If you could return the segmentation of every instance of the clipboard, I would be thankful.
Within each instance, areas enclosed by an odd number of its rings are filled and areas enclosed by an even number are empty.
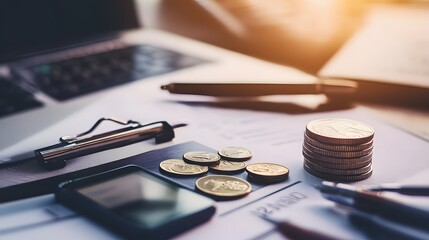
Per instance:
[[[32,180],[25,183],[14,185],[8,187],[0,188],[0,203],[34,196],[46,194],[54,192],[60,182],[63,182],[70,179],[74,179],[117,168],[123,166],[131,164],[137,165],[152,172],[157,176],[165,180],[176,183],[185,188],[195,191],[195,180],[202,176],[183,177],[168,175],[160,171],[159,166],[160,162],[167,159],[181,159],[183,154],[190,151],[204,151],[217,152],[217,151],[199,143],[192,141],[156,150],[149,151],[141,154],[116,161],[81,170],[63,174],[61,174],[61,170],[52,171],[36,176]],[[252,182],[252,191],[255,191],[266,185],[258,183]],[[245,179],[247,179],[247,173],[245,172],[230,175]],[[0,169],[0,174],[3,174],[5,169]],[[215,175],[209,171],[208,175]]]

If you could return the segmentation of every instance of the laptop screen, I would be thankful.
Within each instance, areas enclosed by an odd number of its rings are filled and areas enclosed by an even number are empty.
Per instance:
[[[95,37],[129,29],[136,28],[139,26],[134,0],[0,0],[0,61],[4,61],[38,52],[60,47],[82,41],[86,41]]]

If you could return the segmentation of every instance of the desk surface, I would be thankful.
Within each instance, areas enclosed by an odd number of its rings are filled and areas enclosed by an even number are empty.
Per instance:
[[[184,142],[194,140],[214,149],[219,149],[226,145],[239,145],[253,149],[255,158],[250,161],[261,162],[277,162],[287,165],[291,170],[291,179],[310,184],[317,183],[322,180],[305,172],[302,166],[303,158],[301,153],[303,138],[303,131],[307,122],[315,118],[330,117],[345,117],[363,121],[373,126],[376,130],[373,162],[374,174],[370,179],[354,184],[372,184],[386,182],[396,182],[429,168],[427,157],[429,153],[428,142],[393,126],[387,120],[380,120],[374,112],[385,111],[395,115],[396,111],[402,118],[388,116],[387,119],[392,118],[396,125],[409,126],[420,134],[427,136],[428,123],[427,112],[421,113],[422,117],[410,110],[387,108],[383,106],[373,106],[369,109],[360,107],[350,110],[320,113],[295,114],[258,111],[225,109],[186,102],[176,102],[174,97],[166,97],[162,102],[163,110],[169,113],[169,118],[183,120],[190,123],[190,127],[178,130],[177,140],[162,147]],[[73,171],[145,152],[157,146],[139,143],[125,148],[106,151],[89,160],[83,158],[70,163],[67,168],[58,171],[54,173],[46,173],[36,166],[34,162],[28,162],[0,169],[0,186],[8,186]],[[124,107],[114,103],[116,99],[111,100],[111,108],[123,113],[129,111],[129,115],[141,119],[147,117],[142,113],[136,112],[135,109],[154,109],[149,105],[142,104],[142,96],[132,98],[126,109],[119,109]],[[292,182],[283,183],[264,187],[257,192],[268,195],[277,191],[281,195],[272,195],[281,198],[282,190]],[[196,239],[203,234],[210,233],[221,221],[216,219],[209,224],[198,230],[193,236],[191,231],[187,236]],[[229,203],[228,208],[232,209],[255,200],[260,195],[252,194],[248,197]],[[93,104],[92,109],[100,108],[97,102]],[[253,215],[249,214],[249,221],[253,221]],[[413,115],[411,125],[409,115]],[[91,114],[90,107],[86,114]],[[309,190],[308,194],[316,194]],[[177,7],[169,0],[167,4],[172,4]],[[236,216],[230,215],[232,219]],[[257,205],[248,205],[253,207]]]

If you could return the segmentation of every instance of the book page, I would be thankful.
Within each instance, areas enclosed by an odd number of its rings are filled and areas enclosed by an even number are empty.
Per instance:
[[[369,12],[361,28],[320,71],[319,75],[326,77],[332,77],[374,81],[395,84],[429,88],[429,8],[424,5],[419,8],[405,5],[391,6],[376,5]]]

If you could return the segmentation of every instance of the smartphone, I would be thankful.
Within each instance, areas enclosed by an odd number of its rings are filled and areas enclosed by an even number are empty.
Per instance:
[[[149,172],[137,166],[131,165],[83,178],[67,181],[60,184],[56,193],[57,201],[86,216],[129,239],[167,239],[206,221],[212,217],[215,211],[214,201],[206,197],[155,176]]]

